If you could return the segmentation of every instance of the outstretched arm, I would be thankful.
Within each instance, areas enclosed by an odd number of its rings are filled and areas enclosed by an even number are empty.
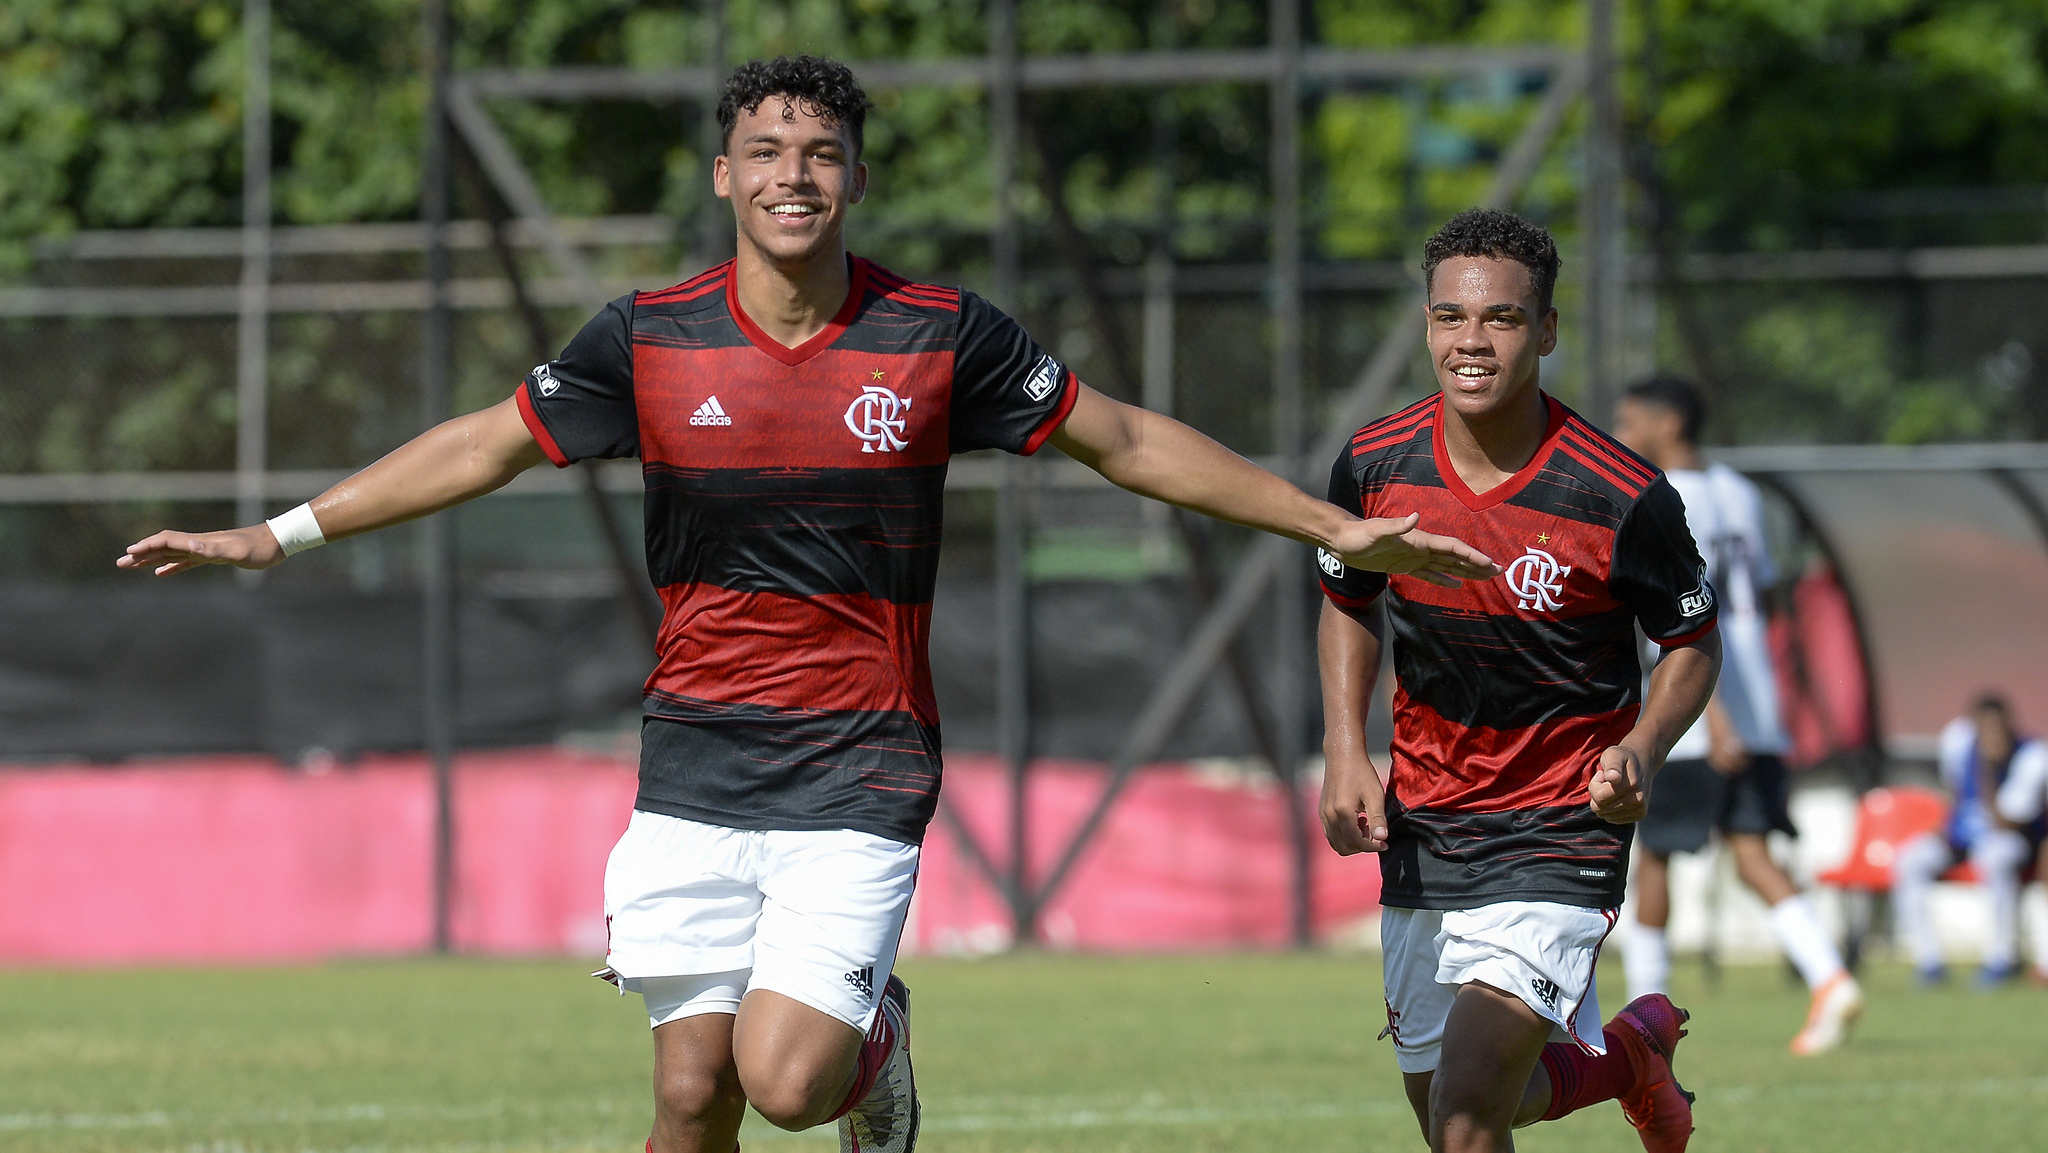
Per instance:
[[[1325,720],[1325,771],[1319,809],[1328,842],[1339,855],[1384,851],[1388,836],[1383,785],[1368,756],[1365,743],[1366,723],[1380,665],[1382,618],[1377,604],[1353,614],[1326,601],[1322,606],[1318,637],[1318,651]]]
[[[1591,806],[1596,814],[1612,823],[1634,823],[1645,816],[1651,781],[1661,768],[1671,747],[1698,718],[1715,688],[1722,656],[1718,630],[1696,641],[1668,650],[1653,670],[1643,706],[1633,729],[1620,743],[1604,751],[1588,787]]]
[[[545,458],[511,398],[495,406],[441,423],[318,496],[310,505],[324,539],[331,541],[414,519],[494,491]],[[166,530],[129,546],[115,564],[128,569],[152,568],[159,577],[206,565],[223,563],[250,569],[266,569],[285,559],[281,544],[266,523],[224,531],[196,534]]]
[[[1190,427],[1168,417],[1115,401],[1078,382],[1079,393],[1069,416],[1049,439],[1056,447],[1123,488],[1209,516],[1323,547],[1357,569],[1408,574],[1442,585],[1455,585],[1465,579],[1489,579],[1501,571],[1486,555],[1456,539],[1418,531],[1418,517],[1360,519],[1306,493]]]

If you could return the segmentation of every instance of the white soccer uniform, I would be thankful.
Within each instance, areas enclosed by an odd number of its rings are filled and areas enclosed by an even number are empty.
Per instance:
[[[1768,648],[1766,615],[1759,595],[1778,581],[1765,533],[1762,496],[1754,484],[1726,465],[1715,463],[1702,470],[1671,470],[1664,475],[1683,499],[1688,527],[1706,562],[1710,581],[1719,597],[1723,663],[1717,691],[1738,736],[1752,754],[1783,754],[1790,745],[1782,726],[1773,665]],[[1684,733],[1668,754],[1668,760],[1699,760],[1708,756],[1708,724],[1703,717]]]

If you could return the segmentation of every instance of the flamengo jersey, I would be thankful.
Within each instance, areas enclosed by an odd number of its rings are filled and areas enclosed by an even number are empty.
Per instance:
[[[1523,470],[1483,495],[1472,493],[1451,468],[1444,446],[1440,394],[1363,428],[1335,463],[1330,501],[1365,518],[1419,513],[1424,530],[1458,537],[1506,566],[1503,576],[1448,590],[1411,577],[1353,570],[1328,553],[1319,554],[1324,591],[1343,610],[1365,611],[1384,591],[1397,681],[1391,775],[1388,784],[1389,847],[1382,857],[1383,903],[1398,907],[1459,910],[1514,899],[1613,909],[1622,903],[1632,826],[1610,824],[1591,813],[1587,788],[1599,756],[1632,728],[1643,697],[1633,626],[1666,647],[1691,643],[1714,629],[1717,608],[1677,496],[1653,467],[1546,395],[1549,421],[1543,443]]]
[[[1033,453],[1072,409],[1079,384],[1016,323],[973,293],[913,283],[854,258],[847,303],[822,332],[796,349],[776,344],[739,309],[731,261],[666,291],[630,294],[606,306],[553,362],[535,368],[516,396],[533,436],[558,467],[583,459],[638,456],[643,463],[648,566],[666,610],[646,691],[638,808],[731,828],[851,829],[918,844],[934,811],[940,775],[939,730],[927,652],[947,462],[953,452],[984,448]]]

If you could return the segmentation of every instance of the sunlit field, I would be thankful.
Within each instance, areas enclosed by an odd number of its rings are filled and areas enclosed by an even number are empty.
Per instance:
[[[0,973],[0,1147],[10,1151],[164,1150],[182,1153],[639,1149],[646,1136],[648,1045],[636,998],[620,998],[567,961],[504,963],[456,960],[273,969]],[[1421,1148],[1386,1045],[1373,1041],[1381,1022],[1376,956],[1241,956],[1111,959],[1051,955],[907,964],[928,1151],[1346,1151]],[[1826,1059],[1794,1060],[1783,1045],[1802,1017],[1805,998],[1778,967],[1732,967],[1715,988],[1682,964],[1677,998],[1697,1013],[1678,1070],[1700,1097],[1695,1151],[2039,1150],[2048,1146],[2048,991],[2022,986],[1980,995],[1963,984],[1922,995],[1897,968],[1867,973],[1872,1006],[1851,1047]],[[1616,1107],[1609,1104],[1521,1134],[1524,1151],[1629,1151],[1640,1147]],[[750,1151],[834,1149],[830,1129],[789,1136],[751,1119],[742,1140]],[[1602,990],[1609,1011],[1621,1002],[1618,983]]]

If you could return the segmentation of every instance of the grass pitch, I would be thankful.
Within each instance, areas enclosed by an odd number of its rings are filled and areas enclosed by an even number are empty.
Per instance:
[[[451,960],[278,969],[0,973],[0,1148],[16,1153],[134,1150],[174,1153],[639,1149],[647,1132],[649,1048],[637,998],[621,999],[570,963]],[[1382,1023],[1376,956],[1236,956],[1137,959],[1048,956],[909,964],[927,1153],[1420,1150],[1387,1045],[1372,1040]],[[1824,1059],[1794,1060],[1784,1045],[1803,1017],[1805,998],[1778,967],[1732,968],[1714,989],[1682,965],[1677,998],[1697,1013],[1678,1068],[1700,1099],[1694,1151],[2034,1151],[2048,1148],[2048,992],[2037,989],[1911,991],[1901,969],[1867,973],[1871,1007],[1850,1048]],[[1615,1106],[1604,1105],[1518,1135],[1525,1152],[1627,1153],[1640,1147]],[[834,1150],[830,1128],[788,1136],[751,1118],[743,1138],[749,1153]],[[1602,990],[1608,1011],[1622,1003],[1615,970]]]

